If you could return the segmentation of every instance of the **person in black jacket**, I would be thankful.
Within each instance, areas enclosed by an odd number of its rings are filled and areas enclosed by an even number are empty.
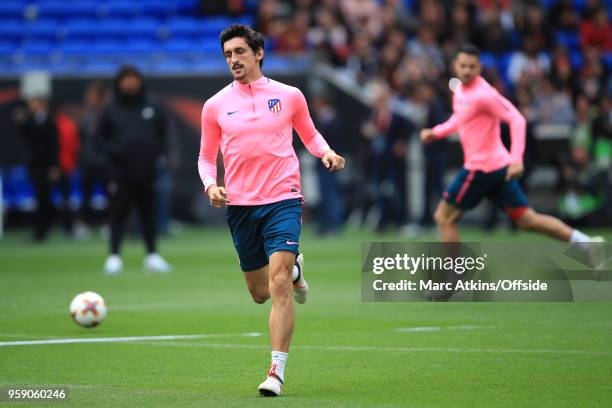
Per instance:
[[[34,240],[41,242],[46,239],[51,223],[53,213],[52,198],[51,194],[53,185],[60,178],[60,170],[58,165],[59,153],[58,131],[53,116],[50,112],[48,101],[42,97],[32,97],[27,102],[27,109],[19,108],[14,112],[14,118],[20,134],[24,137],[29,154],[28,169],[33,182],[37,204],[35,213],[34,230]]]
[[[166,150],[167,132],[167,120],[164,112],[147,97],[142,75],[135,67],[127,66],[121,68],[115,79],[115,92],[114,99],[103,111],[98,125],[97,142],[101,151],[105,157],[108,165],[110,206],[109,210],[111,235],[110,240],[110,254],[105,263],[104,269],[107,274],[115,274],[122,271],[122,263],[120,252],[126,219],[129,214],[130,206],[134,202],[140,216],[142,232],[147,252],[144,262],[145,269],[160,272],[169,272],[172,268],[156,251],[155,200],[155,191],[156,165]]]

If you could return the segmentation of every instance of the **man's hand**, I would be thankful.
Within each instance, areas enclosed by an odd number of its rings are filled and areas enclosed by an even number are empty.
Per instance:
[[[321,160],[324,166],[331,172],[338,170],[343,170],[345,163],[345,159],[337,154],[332,150],[327,150]]]
[[[423,143],[429,143],[435,140],[436,139],[436,135],[435,134],[431,128],[425,128],[421,130],[420,134],[420,138]]]
[[[520,163],[511,163],[507,168],[506,176],[505,177],[505,181],[509,181],[514,178],[519,178],[523,175],[524,171],[524,168],[523,163],[519,162]]]
[[[214,185],[212,185],[208,188],[207,192],[211,205],[216,208],[221,208],[225,206],[230,203],[229,199],[227,197],[227,193],[225,188]]]

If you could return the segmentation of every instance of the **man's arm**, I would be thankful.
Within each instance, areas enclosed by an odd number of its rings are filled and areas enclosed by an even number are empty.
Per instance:
[[[482,107],[509,125],[510,130],[511,144],[510,153],[512,161],[508,169],[506,179],[508,180],[522,175],[523,171],[523,156],[525,148],[526,136],[526,120],[514,105],[496,91],[493,91],[481,100]]]
[[[198,161],[198,168],[200,176],[205,188],[205,192],[209,197],[211,204],[216,207],[220,207],[228,203],[227,194],[224,188],[217,186],[217,158],[221,136],[221,130],[216,119],[216,109],[208,100],[204,105],[201,120],[201,143]]]
[[[454,112],[448,120],[434,127],[432,130],[437,139],[440,139],[456,133],[458,132],[459,128],[459,122],[458,117]]]
[[[432,129],[426,128],[421,130],[420,135],[421,140],[423,143],[427,143],[444,138],[448,136],[457,132],[459,128],[459,122],[456,114],[453,113],[449,119],[441,124],[436,126]]]
[[[310,115],[304,95],[298,90],[295,95],[294,105],[295,107],[293,118],[293,126],[296,130],[300,138],[309,152],[315,156],[321,159],[324,166],[331,171],[344,169],[345,159],[335,153],[316,129]]]
[[[512,103],[495,91],[482,100],[483,108],[487,110],[509,125],[510,129],[511,143],[510,153],[512,157],[513,163],[522,162],[525,148],[526,132],[526,121],[524,117]]]

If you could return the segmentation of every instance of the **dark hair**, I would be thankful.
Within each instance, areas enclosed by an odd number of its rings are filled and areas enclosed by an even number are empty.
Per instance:
[[[480,51],[478,47],[472,44],[463,44],[457,51],[455,55],[455,59],[461,53],[462,53],[477,57],[479,60],[480,58]]]
[[[264,38],[262,34],[245,25],[239,24],[233,24],[223,30],[219,36],[221,47],[223,52],[224,43],[236,37],[243,38],[252,51],[255,53],[259,50],[264,48]],[[263,58],[259,62],[260,68],[263,64]]]

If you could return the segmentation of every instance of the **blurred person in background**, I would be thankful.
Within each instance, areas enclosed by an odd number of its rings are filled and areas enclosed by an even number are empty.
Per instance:
[[[444,176],[447,166],[447,158],[448,140],[442,139],[423,145],[423,150],[425,162],[425,179],[423,195],[423,212],[419,222],[419,227],[428,227],[433,226],[433,210],[435,205],[441,196],[444,188],[443,184]],[[450,109],[442,96],[432,84],[425,82],[417,86],[417,94],[419,98],[428,104],[429,108],[425,123],[424,124],[426,128],[432,127],[439,123],[443,122],[448,116]]]
[[[372,43],[371,37],[365,32],[361,31],[354,36],[352,42],[352,55],[346,60],[346,66],[353,79],[362,84],[364,84],[375,77],[378,70],[378,53]]]
[[[334,235],[340,232],[344,222],[345,210],[345,205],[338,173],[334,172],[330,172],[322,166],[317,166],[317,176],[321,198],[318,210],[318,232],[323,235]],[[313,121],[316,127],[322,134],[326,135],[326,139],[330,145],[334,146],[336,150],[339,154],[344,155],[345,149],[345,144],[343,138],[343,133],[342,124],[330,96],[326,93],[322,93],[315,98],[312,103],[313,111]]]
[[[59,151],[59,165],[61,172],[59,183],[60,192],[62,197],[62,223],[66,236],[72,237],[75,232],[74,227],[76,212],[76,205],[72,203],[71,197],[72,187],[72,181],[75,176],[79,157],[80,147],[80,141],[77,123],[68,115],[63,112],[57,112],[54,116],[58,133]]]
[[[436,73],[443,72],[445,67],[444,56],[440,46],[438,44],[435,31],[430,27],[425,25],[421,25],[417,32],[417,36],[408,42],[408,53],[410,58],[415,58],[421,61],[425,65],[432,68]]]
[[[592,155],[593,136],[592,131],[593,119],[588,100],[584,95],[578,95],[576,106],[576,121],[573,127],[569,142],[569,152],[561,158],[562,182],[564,191],[559,205],[560,213],[564,218],[581,223],[597,209],[598,203],[596,195],[597,189],[593,182],[593,178],[595,167],[591,165]]]
[[[507,27],[503,23],[502,17],[498,9],[494,9],[485,12],[481,10],[480,20],[480,24],[470,26],[474,33],[473,37],[475,42],[483,51],[492,53],[497,55],[501,55],[508,52],[511,48],[511,41]]]
[[[58,130],[53,115],[50,111],[49,102],[46,98],[37,96],[29,99],[25,109],[21,107],[15,110],[14,117],[18,130],[25,140],[29,156],[28,169],[34,185],[36,204],[33,239],[38,242],[46,240],[51,225],[53,214],[52,195],[52,186],[59,180],[61,173],[59,166],[59,149]]]
[[[561,30],[567,32],[575,32],[578,28],[580,18],[573,6],[573,0],[559,0],[551,7],[548,13],[548,19],[552,27],[557,30]]]
[[[585,20],[580,26],[580,43],[583,48],[594,47],[600,52],[612,52],[612,26],[609,21],[607,10],[603,7],[598,7],[593,13],[592,17]]]
[[[92,202],[94,189],[96,183],[101,183],[105,185],[107,181],[107,176],[105,158],[96,142],[95,137],[101,114],[108,101],[108,90],[101,81],[94,81],[87,86],[84,96],[84,111],[79,122],[79,132],[81,143],[80,157],[81,185],[82,192],[81,219],[85,224],[92,225],[94,221],[94,206]],[[81,222],[77,226],[77,236],[83,236],[87,234],[85,227]]]
[[[535,43],[537,48],[541,50],[549,48],[552,44],[552,33],[549,24],[546,24],[544,10],[536,3],[532,3],[526,5],[524,10],[517,22],[518,29],[521,36],[524,40],[528,38]]]
[[[543,51],[536,38],[524,37],[522,49],[513,53],[510,59],[507,75],[511,82],[516,85],[525,82],[530,83],[541,79],[550,71],[550,59]]]
[[[604,205],[603,211],[604,221],[608,223],[612,223],[612,90],[609,90],[602,98],[599,107],[599,112],[593,122],[594,154],[595,164],[600,171],[604,173],[602,186]]]
[[[406,169],[407,141],[413,130],[413,125],[406,119],[392,111],[392,97],[391,90],[385,82],[375,81],[372,85],[372,99],[373,103],[371,115],[362,127],[362,132],[370,143],[370,151],[373,179],[375,186],[376,207],[379,212],[379,219],[376,227],[377,231],[383,231],[389,222],[398,228],[403,226],[407,223]]]
[[[169,272],[172,268],[157,252],[156,244],[157,236],[155,217],[156,196],[155,189],[158,162],[167,149],[168,123],[165,113],[148,98],[141,73],[133,66],[124,66],[115,77],[114,98],[101,114],[96,137],[102,152],[106,157],[110,180],[108,187],[110,202],[110,253],[104,265],[104,271],[108,274],[115,274],[121,272],[123,265],[120,254],[126,219],[130,211],[131,203],[135,204],[140,217],[141,227],[147,254],[143,262],[145,269],[156,272]]]
[[[315,21],[315,25],[309,29],[307,36],[308,42],[315,53],[319,58],[329,61],[332,65],[343,65],[351,53],[351,49],[349,43],[349,34],[347,29],[338,20],[337,10],[324,7],[319,7],[314,13]]]
[[[580,70],[578,78],[578,87],[587,97],[592,105],[596,105],[601,97],[603,92],[605,92],[605,83],[607,74],[606,69],[602,62],[601,55],[595,47],[588,47],[583,50],[584,61]]]
[[[534,100],[534,107],[538,124],[555,125],[572,125],[574,122],[574,111],[571,99],[563,90],[560,83],[553,83],[549,78],[543,78],[536,89]]]

